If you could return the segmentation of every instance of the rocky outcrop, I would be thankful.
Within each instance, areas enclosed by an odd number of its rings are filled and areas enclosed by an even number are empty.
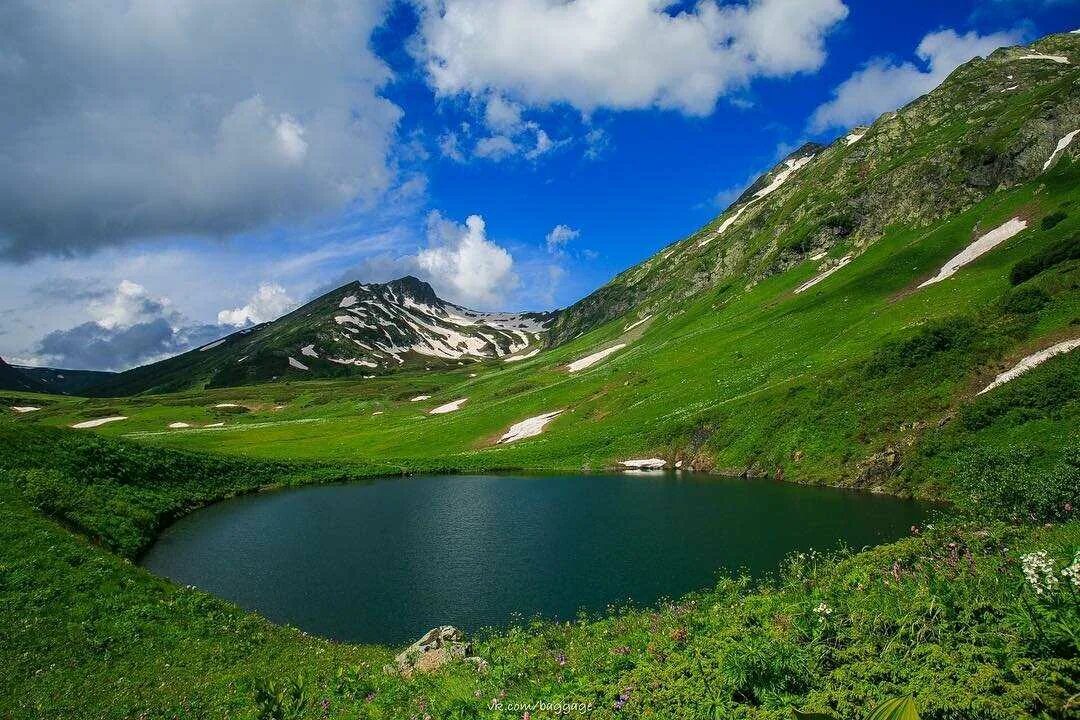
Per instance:
[[[486,661],[474,655],[472,644],[466,641],[464,635],[453,626],[441,626],[430,630],[418,640],[395,657],[396,669],[407,678],[417,671],[421,673],[434,671],[456,659],[463,659],[471,661],[482,671],[487,667]]]

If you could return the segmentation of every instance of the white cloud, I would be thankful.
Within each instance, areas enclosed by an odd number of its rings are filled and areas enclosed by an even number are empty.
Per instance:
[[[906,62],[899,64],[885,58],[874,58],[835,89],[831,100],[818,107],[811,117],[809,124],[811,131],[820,132],[834,127],[845,128],[874,120],[883,113],[896,109],[935,88],[956,68],[975,57],[987,55],[999,47],[1016,44],[1022,40],[1022,33],[1018,31],[999,32],[983,36],[973,31],[961,35],[951,28],[925,35],[915,52],[921,64]]]
[[[0,61],[0,233],[0,255],[21,261],[40,255],[68,255],[133,240],[173,235],[219,236],[246,231],[272,223],[305,219],[359,200],[374,203],[393,185],[394,171],[389,155],[401,110],[378,94],[392,73],[365,42],[385,14],[386,0],[266,4],[260,0],[133,0],[105,3],[62,3],[10,0],[4,4],[3,56],[11,62]]]
[[[438,143],[439,149],[442,156],[462,164],[466,159],[460,147],[460,139],[457,133],[453,132],[448,132],[439,137]]]
[[[168,299],[152,297],[143,286],[126,279],[122,281],[111,295],[91,300],[87,307],[88,313],[97,324],[107,329],[123,328],[161,316],[165,313],[170,303]]]
[[[474,155],[486,159],[498,161],[512,156],[518,152],[518,146],[512,139],[504,135],[497,135],[480,139],[477,143],[474,150]]]
[[[428,247],[417,254],[415,262],[438,292],[455,301],[467,305],[487,308],[496,305],[518,286],[520,281],[514,270],[514,259],[508,251],[488,239],[484,219],[478,215],[470,215],[463,225],[445,218],[437,211],[432,211],[427,220]]]
[[[546,236],[546,246],[549,253],[556,254],[561,252],[571,240],[577,239],[581,235],[580,230],[575,229],[563,224],[559,224],[552,229]]]
[[[241,327],[275,320],[296,306],[296,302],[290,297],[282,286],[274,283],[262,283],[250,299],[244,306],[228,310],[223,310],[218,313],[217,320],[219,324]]]
[[[587,114],[599,108],[623,109],[666,108],[692,115],[709,115],[719,97],[760,77],[784,77],[817,70],[825,60],[824,37],[849,12],[842,0],[753,0],[748,4],[718,4],[713,0],[699,0],[688,11],[673,12],[670,0],[417,0],[421,5],[421,21],[416,51],[437,91],[445,95],[465,94],[480,98],[495,96],[536,107],[565,102]]]
[[[492,95],[488,100],[485,107],[485,121],[488,127],[500,132],[514,133],[519,131],[523,124],[521,105],[507,100],[498,95]]]

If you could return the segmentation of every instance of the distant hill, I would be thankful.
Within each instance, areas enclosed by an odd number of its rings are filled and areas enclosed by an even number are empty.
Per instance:
[[[43,392],[41,383],[29,377],[21,371],[0,358],[0,390],[9,390]]]
[[[78,395],[87,392],[90,388],[111,378],[115,373],[103,371],[71,370],[42,367],[14,366],[0,358],[0,390],[14,390],[67,395]]]
[[[45,367],[15,366],[17,370],[45,388],[41,392],[69,395],[79,395],[115,376],[116,372],[101,371],[60,369]]]
[[[91,394],[102,396],[176,391],[196,387],[219,387],[290,378],[297,379],[381,375],[402,369],[433,368],[525,355],[541,349],[547,329],[557,316],[550,313],[487,313],[474,311],[440,299],[428,283],[409,276],[384,284],[349,283],[274,321],[248,328],[178,356],[117,374],[88,389]]]

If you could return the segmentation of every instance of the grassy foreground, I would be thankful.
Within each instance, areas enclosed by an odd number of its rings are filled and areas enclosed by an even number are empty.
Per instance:
[[[383,671],[391,650],[331,643],[270,623],[196,589],[180,587],[152,576],[129,561],[167,518],[215,498],[280,482],[300,483],[343,477],[331,468],[228,459],[155,449],[62,430],[34,429],[8,423],[0,426],[0,515],[0,622],[6,641],[0,645],[0,716],[15,718],[286,718],[442,718],[599,717],[788,717],[791,707],[831,710],[843,718],[861,718],[874,703],[899,694],[914,694],[924,718],[1061,718],[1070,716],[1080,684],[1080,590],[1064,568],[1079,574],[1080,522],[1042,523],[1061,513],[1062,497],[1076,500],[1080,454],[1058,469],[1057,495],[1013,513],[1039,522],[1017,525],[981,519],[972,511],[918,529],[906,540],[855,554],[795,556],[768,582],[726,577],[714,587],[650,609],[612,608],[607,615],[568,623],[536,622],[479,638],[475,651],[490,663],[484,674],[468,662],[410,680]],[[977,506],[985,516],[1028,501],[996,471],[989,482],[976,463],[958,480],[969,494],[995,502]],[[1043,551],[1049,566],[1026,579],[1021,557]],[[1027,479],[1032,469],[1026,458],[996,458]]]

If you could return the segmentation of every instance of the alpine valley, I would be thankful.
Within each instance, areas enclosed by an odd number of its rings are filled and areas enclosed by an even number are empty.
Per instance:
[[[481,313],[447,302],[414,276],[383,284],[349,283],[285,315],[171,358],[120,373],[84,374],[1,365],[0,480],[0,717],[441,718],[554,717],[559,703],[580,703],[595,718],[788,718],[793,710],[857,719],[888,697],[912,696],[923,719],[1067,718],[1080,712],[1080,302],[1080,34],[1059,34],[965,63],[930,93],[824,146],[809,143],[785,157],[711,222],[557,313]],[[449,630],[428,639],[457,653],[433,672],[398,671],[394,648],[334,642],[270,622],[212,594],[161,579],[134,564],[174,520],[215,501],[271,488],[419,473],[600,472],[675,470],[688,483],[700,474],[838,487],[934,502],[937,515],[899,540],[869,548],[794,554],[766,577],[723,573],[713,586],[645,607],[619,605],[572,619],[530,619],[477,634],[467,649]]]

